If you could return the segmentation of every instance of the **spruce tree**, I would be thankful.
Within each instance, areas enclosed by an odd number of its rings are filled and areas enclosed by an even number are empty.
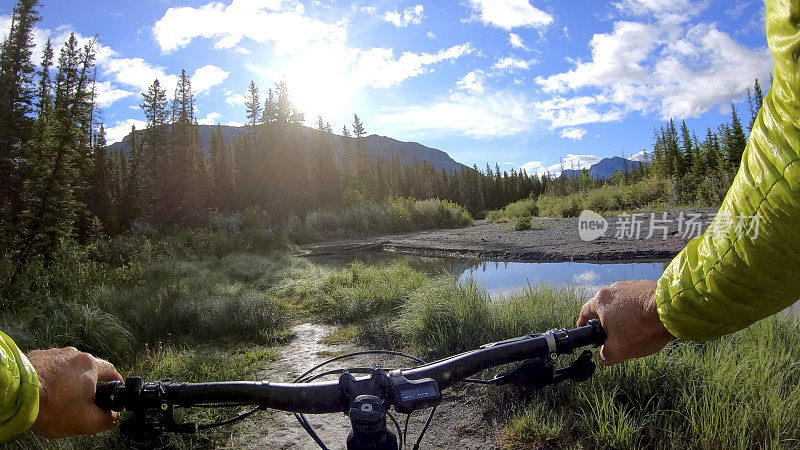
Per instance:
[[[37,256],[48,262],[73,232],[76,218],[81,207],[76,198],[85,180],[81,172],[82,160],[91,154],[91,128],[86,125],[91,123],[93,104],[94,41],[89,42],[83,49],[79,48],[77,39],[73,33],[60,52],[56,78],[53,117],[35,140],[31,144],[31,149],[26,158],[23,187],[26,193],[25,201],[22,210],[22,235],[19,241],[16,269],[12,277],[12,285],[28,261]]]
[[[735,173],[738,169],[747,143],[747,139],[740,120],[737,114],[735,106],[732,104],[730,132],[728,133],[724,142],[724,148],[726,161],[728,169],[731,174]]]
[[[33,81],[35,67],[31,57],[34,46],[33,35],[35,25],[40,19],[38,12],[39,0],[18,0],[11,17],[11,26],[0,50],[0,228],[12,231],[22,200],[21,183],[18,163],[22,155],[22,146],[30,137],[32,121],[29,115],[33,108],[36,88]]]
[[[246,117],[248,121],[248,125],[251,127],[255,127],[262,118],[262,108],[260,100],[258,87],[255,85],[254,81],[251,81],[248,90],[245,103],[246,109]]]
[[[262,115],[261,122],[265,124],[268,123],[273,123],[277,122],[278,118],[277,105],[277,100],[274,93],[273,89],[269,87],[268,91],[268,95],[264,106]]]

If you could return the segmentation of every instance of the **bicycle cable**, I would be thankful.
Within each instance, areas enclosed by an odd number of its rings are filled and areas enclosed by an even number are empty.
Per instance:
[[[345,369],[335,369],[311,376],[310,374],[319,369],[327,365],[340,360],[359,356],[376,355],[397,356],[406,358],[425,366],[427,363],[423,360],[415,356],[398,351],[382,350],[368,350],[366,351],[353,352],[331,358],[311,368],[293,380],[292,383],[308,383],[324,376],[340,374],[346,371],[357,373],[371,373],[372,369],[360,367]],[[294,413],[295,417],[303,428],[317,444],[321,450],[329,450],[308,421],[304,414]],[[387,412],[398,431],[401,448],[405,438],[398,422],[392,415]],[[433,408],[427,419],[424,427],[422,433],[426,431],[432,419],[435,408]],[[418,441],[421,441],[421,435]]]

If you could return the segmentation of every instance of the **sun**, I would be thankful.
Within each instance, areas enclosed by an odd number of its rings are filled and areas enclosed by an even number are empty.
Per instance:
[[[333,122],[352,113],[352,103],[356,88],[350,75],[350,65],[345,50],[324,46],[309,47],[302,55],[296,55],[285,64],[283,70],[283,75],[288,85],[291,99],[295,104],[306,116],[306,122],[316,124],[317,116],[321,116],[323,120]]]

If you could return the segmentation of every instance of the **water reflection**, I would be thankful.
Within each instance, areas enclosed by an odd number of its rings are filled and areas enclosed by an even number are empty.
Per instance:
[[[493,297],[509,293],[531,284],[545,283],[574,285],[589,295],[601,287],[606,286],[616,281],[646,279],[657,280],[665,269],[665,262],[634,263],[611,263],[605,264],[565,262],[559,263],[479,262],[475,268],[469,269],[459,275],[463,279],[471,277],[476,281],[484,285]]]
[[[384,264],[399,260],[405,260],[414,268],[433,275],[437,275],[446,272],[465,280],[471,277],[486,288],[490,295],[495,298],[516,291],[530,284],[546,283],[555,284],[570,284],[576,286],[588,295],[602,287],[620,280],[659,279],[668,262],[627,263],[608,263],[604,264],[586,263],[531,263],[484,261],[464,259],[423,257],[376,251],[354,252],[311,258],[315,262],[331,267],[343,268],[356,260],[368,265]]]

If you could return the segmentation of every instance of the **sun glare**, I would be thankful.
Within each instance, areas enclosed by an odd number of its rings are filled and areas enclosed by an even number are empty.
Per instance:
[[[334,123],[351,113],[352,107],[351,103],[355,92],[355,87],[349,76],[349,65],[346,53],[343,49],[336,49],[329,46],[318,46],[288,61],[283,68],[283,75],[289,87],[291,97],[300,110],[305,113],[307,124],[315,123],[318,115],[327,121]]]

